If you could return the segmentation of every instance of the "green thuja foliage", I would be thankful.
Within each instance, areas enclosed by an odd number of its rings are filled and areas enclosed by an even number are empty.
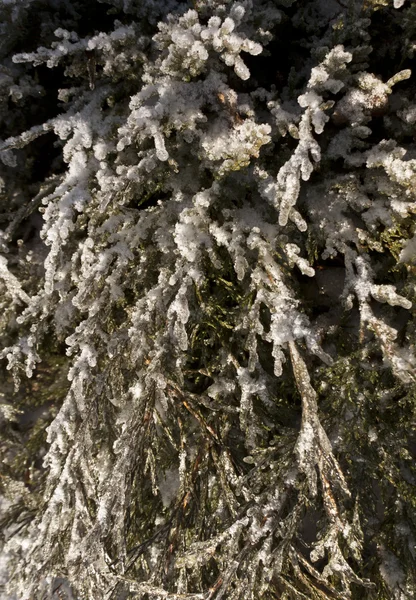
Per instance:
[[[414,67],[416,8],[412,0],[90,0],[0,0],[0,597],[9,600],[362,600],[410,600],[416,596],[416,328],[414,316],[416,281],[416,91]]]

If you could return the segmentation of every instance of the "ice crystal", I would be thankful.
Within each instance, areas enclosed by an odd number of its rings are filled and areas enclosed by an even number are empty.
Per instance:
[[[1,592],[25,600],[100,599],[236,600],[278,598],[409,600],[415,596],[415,393],[416,389],[415,264],[416,165],[413,57],[416,46],[415,4],[401,0],[278,0],[91,0],[12,0],[0,2],[0,311],[2,386],[0,394],[1,458]]]

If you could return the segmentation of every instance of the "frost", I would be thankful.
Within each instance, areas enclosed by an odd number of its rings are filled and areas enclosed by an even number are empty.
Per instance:
[[[9,270],[7,266],[7,262],[5,258],[0,256],[0,278],[3,282],[12,299],[16,298],[25,303],[28,304],[30,303],[30,299],[28,295],[23,290],[19,281]]]
[[[302,273],[312,278],[315,274],[314,269],[310,266],[306,260],[298,256],[300,252],[300,248],[294,244],[286,244],[285,248],[288,258],[292,263],[297,265]]]
[[[239,170],[247,166],[253,157],[257,158],[261,147],[269,142],[270,138],[269,134],[271,130],[270,126],[266,124],[258,125],[250,119],[246,119],[244,123],[236,125],[232,130],[226,130],[222,132],[214,131],[212,137],[208,135],[202,144],[204,152],[203,156],[207,160],[217,162],[222,161],[216,168],[218,175],[223,175],[228,171],[234,171]]]
[[[403,262],[411,262],[416,259],[416,236],[412,236],[414,237],[409,240],[408,239],[405,245],[400,254],[400,261]]]
[[[405,600],[415,597],[414,449],[415,323],[416,112],[411,64],[416,45],[413,3],[384,1],[208,0],[185,3],[174,0],[111,0],[82,3],[11,0],[0,2],[0,282],[1,379],[0,400],[2,481],[1,556],[7,555],[7,592],[23,600],[147,598],[222,600],[273,598],[391,598]]]

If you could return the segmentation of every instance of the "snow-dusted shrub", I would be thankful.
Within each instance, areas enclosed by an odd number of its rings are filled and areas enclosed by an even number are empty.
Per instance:
[[[0,116],[3,128],[0,149],[0,294],[3,373],[0,409],[2,428],[2,529],[10,579],[8,590],[21,600],[71,597],[88,600],[132,598],[153,599],[411,599],[416,592],[415,409],[416,375],[415,332],[416,90],[412,68],[416,43],[416,6],[397,0],[198,0],[191,2],[152,0],[4,0],[0,2]]]

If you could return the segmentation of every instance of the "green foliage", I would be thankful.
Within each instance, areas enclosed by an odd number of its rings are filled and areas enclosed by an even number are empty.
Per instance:
[[[408,1],[197,0],[119,0],[79,1],[13,0],[0,4],[0,113],[4,134],[0,144],[0,406],[1,516],[0,595],[17,594],[18,600],[275,600],[409,600],[416,595],[416,413],[415,231],[416,193],[414,51],[416,47],[415,4]]]

